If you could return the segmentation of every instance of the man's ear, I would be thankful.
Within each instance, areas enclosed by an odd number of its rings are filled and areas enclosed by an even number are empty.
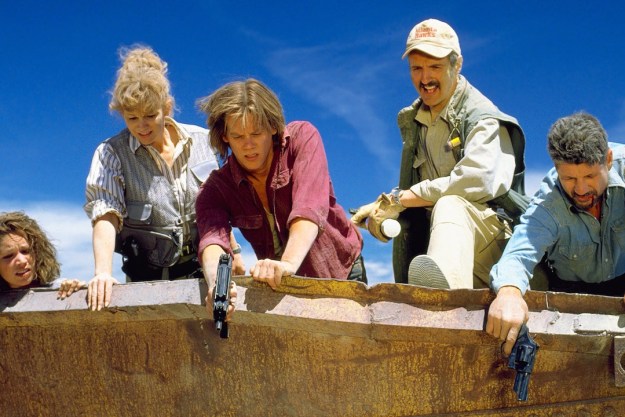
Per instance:
[[[613,154],[612,149],[608,148],[608,151],[606,157],[606,165],[608,170],[610,170],[612,166],[613,162]]]
[[[461,70],[463,62],[463,58],[462,56],[458,56],[456,63],[456,72],[459,74]]]

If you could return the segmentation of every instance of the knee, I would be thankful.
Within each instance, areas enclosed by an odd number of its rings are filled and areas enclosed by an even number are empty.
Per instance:
[[[469,202],[462,197],[455,195],[448,195],[440,198],[433,207],[432,216],[432,223],[438,223],[442,222],[449,223],[466,223]]]
[[[434,210],[437,210],[439,208],[448,208],[446,207],[452,208],[465,207],[468,203],[468,201],[462,197],[457,195],[447,195],[442,197],[436,202],[434,206]]]

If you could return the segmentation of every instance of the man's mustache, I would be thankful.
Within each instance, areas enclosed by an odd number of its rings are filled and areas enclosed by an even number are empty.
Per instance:
[[[421,88],[439,87],[439,83],[436,81],[432,81],[426,84],[420,83]]]

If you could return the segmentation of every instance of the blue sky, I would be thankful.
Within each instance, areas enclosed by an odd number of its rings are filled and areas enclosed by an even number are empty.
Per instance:
[[[93,271],[89,222],[83,212],[85,179],[95,146],[124,127],[121,117],[108,113],[109,94],[118,65],[117,48],[140,42],[153,47],[169,65],[169,75],[179,110],[175,118],[181,122],[205,125],[194,103],[226,82],[251,76],[262,80],[280,96],[288,120],[308,120],[317,126],[323,138],[338,202],[346,209],[372,201],[380,192],[390,190],[397,182],[401,143],[395,122],[398,111],[418,97],[411,84],[406,61],[401,60],[407,34],[417,22],[432,17],[449,22],[458,33],[464,58],[463,75],[504,111],[518,118],[527,136],[528,189],[533,191],[550,165],[545,149],[546,131],[557,118],[583,109],[600,118],[612,141],[625,142],[625,58],[623,52],[625,7],[618,2],[598,3],[583,1],[556,2],[542,1],[507,2],[443,1],[439,2],[391,1],[236,1],[133,1],[53,2],[0,0],[0,205],[0,211],[23,210],[40,221],[59,249],[63,276],[89,280]],[[366,234],[364,256],[371,282],[392,282],[390,244],[382,244]],[[244,245],[248,268],[254,258],[249,245]]]

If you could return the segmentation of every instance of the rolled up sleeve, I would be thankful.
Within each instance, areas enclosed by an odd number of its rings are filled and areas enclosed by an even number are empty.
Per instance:
[[[98,146],[94,154],[88,176],[86,182],[86,203],[83,208],[93,224],[98,219],[102,216],[108,213],[113,213],[118,217],[119,223],[119,230],[121,230],[123,219],[126,215],[126,206],[124,196],[124,178],[120,161],[110,145],[105,142]]]
[[[214,177],[211,173],[211,175],[201,188],[196,200],[196,215],[198,231],[200,239],[198,250],[200,261],[203,250],[210,245],[218,245],[225,251],[229,251],[230,245],[230,236],[231,228],[230,221],[223,195],[219,191],[215,183]]]

